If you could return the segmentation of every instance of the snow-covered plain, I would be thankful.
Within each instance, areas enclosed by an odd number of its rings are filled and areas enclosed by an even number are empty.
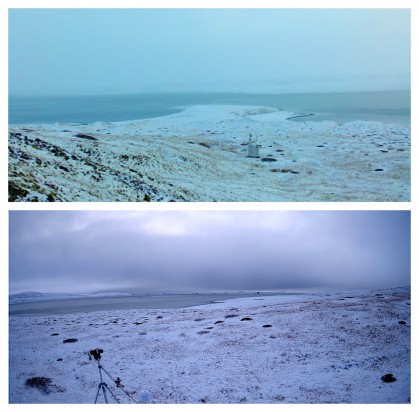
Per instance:
[[[110,123],[74,124],[15,125],[9,127],[9,201],[290,201],[410,201],[410,127],[376,122],[362,122],[338,123],[329,121],[319,122],[297,122],[287,119],[297,114],[266,107],[208,105],[191,107],[177,114],[151,119]],[[247,157],[250,133],[260,146],[260,158]]]
[[[150,403],[218,403],[235,404],[276,403],[280,404],[311,403],[410,403],[410,287],[389,290],[283,296],[269,296],[237,299],[184,309],[110,311],[54,316],[11,316],[9,328],[9,403],[94,403],[99,381],[98,365],[85,353],[95,348],[103,348],[102,365],[113,378],[120,378],[125,390],[137,401],[143,392],[148,394]],[[35,377],[50,378],[43,391],[25,385],[26,380]],[[122,403],[133,403],[104,373],[104,379]],[[383,382],[381,377],[390,373],[397,379],[393,382]],[[69,338],[77,341],[64,343]]]

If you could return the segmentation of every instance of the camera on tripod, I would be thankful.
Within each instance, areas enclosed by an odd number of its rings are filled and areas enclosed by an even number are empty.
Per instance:
[[[103,349],[97,348],[95,349],[90,350],[89,355],[90,355],[95,359],[93,360],[99,361],[101,358],[101,354],[103,353]]]

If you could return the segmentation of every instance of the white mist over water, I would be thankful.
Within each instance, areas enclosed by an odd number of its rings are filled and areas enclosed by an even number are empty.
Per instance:
[[[14,95],[43,95],[166,92],[249,92],[256,93],[329,92],[410,89],[410,9],[273,9],[9,9],[9,94]]]

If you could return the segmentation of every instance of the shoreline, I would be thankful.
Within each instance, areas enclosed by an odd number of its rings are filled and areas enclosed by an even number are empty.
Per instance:
[[[17,303],[9,303],[9,316],[38,316],[61,315],[80,313],[87,313],[120,310],[143,309],[176,309],[187,308],[212,304],[238,299],[263,297],[270,296],[291,296],[304,294],[295,292],[262,292],[244,293],[221,293],[167,294],[161,295],[139,296],[109,297],[79,297]]]
[[[286,120],[298,119],[299,118],[315,116],[317,114],[313,113],[302,113],[304,114],[299,114],[291,116],[292,117],[287,117]]]
[[[195,92],[191,93],[140,93],[100,95],[48,96],[35,96],[31,97],[17,96],[9,96],[9,118],[11,122],[8,126],[27,124],[53,124],[57,122],[87,124],[100,121],[110,122],[142,120],[156,118],[172,114],[177,114],[186,108],[201,105],[231,105],[273,107],[279,110],[285,110],[292,113],[315,113],[319,116],[328,113],[326,121],[347,122],[360,120],[384,122],[391,124],[395,120],[399,119],[395,124],[410,125],[410,111],[407,107],[409,103],[410,90],[382,90],[380,91],[334,92],[292,93],[240,93],[236,92],[226,93]],[[25,114],[27,110],[26,100],[30,100],[32,111]],[[375,99],[379,102],[377,106],[371,106],[371,99]],[[100,114],[92,116],[92,106]],[[341,117],[343,113],[350,113],[349,119]],[[116,107],[116,111],[109,111],[109,105]],[[19,111],[25,113],[19,116]],[[362,117],[357,118],[356,113]],[[37,112],[37,101],[39,108]],[[364,116],[368,114],[369,118]]]

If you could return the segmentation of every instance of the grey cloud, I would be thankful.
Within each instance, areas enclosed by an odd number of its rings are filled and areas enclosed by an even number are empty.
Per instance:
[[[10,291],[30,289],[50,291],[97,290],[175,291],[180,290],[272,289],[298,287],[377,288],[410,284],[410,212],[311,211],[291,212],[284,211],[180,212],[59,212],[23,212],[10,212]]]

